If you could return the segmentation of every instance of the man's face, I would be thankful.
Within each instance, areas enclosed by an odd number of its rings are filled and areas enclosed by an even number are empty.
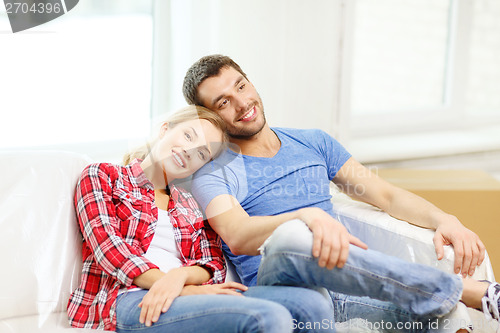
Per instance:
[[[262,101],[255,88],[244,76],[232,67],[225,67],[220,70],[219,75],[206,79],[199,85],[198,89],[199,97],[204,106],[218,113],[223,119],[227,125],[228,134],[232,137],[237,138],[249,138],[260,132],[264,126],[266,122],[264,114]]]

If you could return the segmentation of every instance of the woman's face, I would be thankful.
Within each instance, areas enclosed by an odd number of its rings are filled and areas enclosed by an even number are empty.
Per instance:
[[[153,157],[156,161],[161,163],[162,168],[166,174],[168,181],[187,177],[191,175],[208,162],[221,146],[222,136],[222,132],[209,121],[202,119],[197,119],[184,122],[171,127],[166,124],[161,128],[160,139],[153,149]]]

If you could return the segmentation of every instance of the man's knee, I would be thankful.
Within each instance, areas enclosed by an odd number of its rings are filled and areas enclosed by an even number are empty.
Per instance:
[[[291,220],[278,227],[262,246],[261,249],[265,255],[270,255],[274,253],[285,252],[291,252],[302,253],[310,255],[312,251],[313,238],[312,233],[305,223],[299,220]]]

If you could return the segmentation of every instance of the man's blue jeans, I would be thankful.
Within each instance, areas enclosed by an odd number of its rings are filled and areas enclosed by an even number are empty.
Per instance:
[[[412,263],[374,251],[362,249],[351,245],[347,262],[342,269],[336,268],[331,270],[319,267],[316,258],[312,257],[312,234],[309,229],[302,221],[294,220],[281,225],[261,247],[262,257],[257,280],[257,285],[287,285],[307,287],[323,287],[331,291],[335,310],[335,319],[339,322],[355,318],[388,322],[427,321],[445,315],[453,309],[461,297],[462,285],[460,278],[428,266]]]
[[[255,332],[270,333],[293,332],[334,332],[334,323],[331,305],[321,294],[313,290],[303,288],[276,286],[256,286],[243,293],[243,297],[227,295],[204,295],[182,296],[176,298],[167,312],[160,315],[159,321],[148,327],[139,322],[140,309],[138,305],[148,290],[141,290],[124,293],[118,297],[116,309],[117,317],[117,332],[147,332],[151,333],[168,332],[222,332]],[[307,329],[306,323],[318,323],[315,329]]]

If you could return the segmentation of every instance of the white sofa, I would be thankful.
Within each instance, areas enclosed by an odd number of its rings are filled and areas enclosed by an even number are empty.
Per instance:
[[[63,332],[93,332],[89,330],[69,328],[66,313],[66,306],[70,293],[78,284],[81,267],[81,237],[79,233],[73,206],[73,192],[78,177],[82,169],[92,161],[85,156],[68,152],[34,151],[0,152],[0,172],[2,176],[0,191],[0,246],[2,273],[0,277],[0,333]],[[448,248],[444,260],[436,262],[432,242],[432,232],[397,221],[372,207],[353,201],[339,193],[334,193],[334,203],[338,218],[346,224],[351,231],[365,241],[372,248],[397,255],[408,260],[425,263],[447,271],[451,270],[453,259],[452,249]],[[478,322],[483,319],[481,313],[460,307],[456,311],[456,317]],[[476,273],[475,278],[494,280],[493,272],[488,257]],[[489,330],[475,330],[485,332]]]
[[[78,175],[90,161],[84,156],[72,153],[32,151],[28,152],[0,152],[0,170],[2,177],[0,192],[0,247],[2,271],[0,278],[0,333],[57,332],[70,330],[65,310],[70,293],[77,286],[81,269],[81,238],[75,216],[73,202],[73,194]],[[95,332],[95,330],[82,330],[74,332]]]

